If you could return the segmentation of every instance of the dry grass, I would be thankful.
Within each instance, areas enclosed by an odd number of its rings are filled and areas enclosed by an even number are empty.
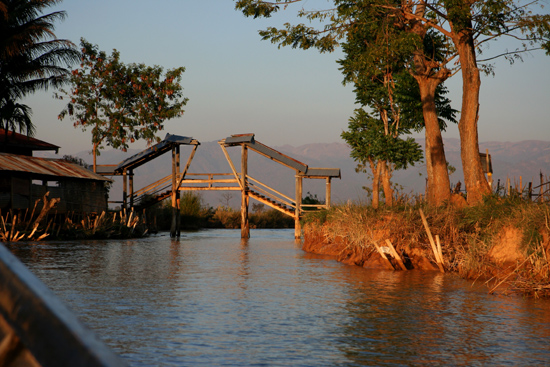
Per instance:
[[[321,232],[327,243],[343,240],[351,247],[357,247],[363,251],[374,252],[374,242],[382,246],[388,238],[399,252],[411,253],[413,249],[420,251],[433,261],[435,260],[420,216],[419,208],[425,213],[432,233],[441,238],[445,268],[470,279],[484,279],[488,287],[492,288],[502,282],[497,289],[504,290],[511,289],[539,296],[550,296],[550,271],[548,251],[550,238],[550,209],[546,203],[533,203],[516,196],[501,197],[489,196],[483,203],[476,206],[459,209],[450,205],[438,208],[430,208],[418,200],[409,200],[391,208],[382,207],[377,209],[364,205],[350,203],[333,207],[329,210],[306,217],[305,221],[308,227],[312,227]],[[497,247],[503,242],[503,235],[509,228],[519,235],[507,240],[513,241],[514,250],[519,255],[511,261],[499,261],[495,254],[504,250]]]

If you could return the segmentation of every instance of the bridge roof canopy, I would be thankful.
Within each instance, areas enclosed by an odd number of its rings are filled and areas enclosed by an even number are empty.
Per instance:
[[[310,167],[306,164],[284,154],[255,140],[255,134],[236,134],[219,141],[227,146],[245,145],[252,150],[264,156],[288,167],[296,170],[298,175],[307,178],[341,178],[341,173],[339,168],[314,168]]]
[[[237,135],[233,135],[221,141],[225,146],[246,145],[250,149],[264,156],[301,173],[305,173],[309,169],[307,165],[278,151],[259,142],[254,139],[254,134],[239,134]]]
[[[118,164],[118,165],[114,170],[114,174],[122,174],[125,169],[134,169],[171,150],[174,146],[181,145],[201,145],[197,140],[190,137],[181,136],[177,135],[167,134],[164,140],[152,146],[145,150],[130,157]]]
[[[302,176],[306,178],[341,178],[341,172],[339,168],[318,168],[308,167],[307,171],[304,173],[300,173],[300,176]]]

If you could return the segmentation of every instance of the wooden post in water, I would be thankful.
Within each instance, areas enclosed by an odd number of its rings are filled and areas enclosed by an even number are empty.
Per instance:
[[[172,208],[172,219],[170,235],[173,239],[175,237],[180,238],[180,212],[179,208],[180,200],[179,189],[177,186],[177,175],[179,172],[180,149],[179,145],[172,148]]]
[[[300,220],[302,200],[302,176],[301,176],[297,174],[296,177],[296,201],[295,205],[296,205],[294,218],[295,216],[295,238],[300,238],[301,236],[301,227]]]
[[[241,165],[241,238],[250,238],[249,218],[248,213],[249,201],[249,197],[247,179],[248,152],[248,150],[245,144],[242,144]]]
[[[126,209],[127,207],[127,170],[128,169],[124,168],[123,173],[123,198],[122,209]]]
[[[133,208],[134,204],[134,192],[133,169],[130,169],[129,172],[129,190],[130,204],[130,208]]]

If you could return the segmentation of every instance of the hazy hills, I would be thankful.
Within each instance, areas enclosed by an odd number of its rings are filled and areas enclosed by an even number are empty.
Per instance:
[[[485,142],[480,144],[480,151],[484,153],[487,148],[492,157],[493,175],[495,185],[499,178],[503,185],[507,178],[519,182],[519,177],[523,176],[523,184],[533,180],[535,186],[540,183],[539,174],[550,175],[550,141],[531,141],[514,142]],[[349,148],[343,143],[316,143],[295,147],[288,145],[272,147],[312,167],[337,167],[341,169],[342,179],[333,179],[333,201],[340,202],[367,198],[361,186],[371,186],[370,180],[365,173],[355,173],[355,163],[349,156]],[[279,165],[251,151],[249,158],[249,174],[291,197],[294,197],[294,171]],[[189,172],[213,173],[232,172],[217,142],[206,142],[199,146]],[[135,187],[138,189],[171,173],[171,162],[170,153],[137,169],[135,173]],[[404,171],[395,172],[394,181],[403,187],[404,192],[424,192],[425,184],[425,165],[421,163]],[[452,184],[463,180],[460,159],[460,143],[458,139],[445,139],[446,159],[458,170],[450,176]],[[135,150],[124,153],[119,151],[105,150],[98,159],[99,164],[111,164],[118,163],[139,151]],[[325,180],[305,180],[304,193],[310,192],[324,198]],[[216,206],[224,201],[219,193],[205,192],[202,197],[211,205]],[[228,148],[236,167],[240,166],[240,147]],[[121,200],[121,184],[116,182],[111,191],[111,200]],[[182,166],[186,161],[192,148],[182,147]],[[89,163],[92,159],[88,152],[82,152],[76,155]],[[233,192],[232,205],[237,206],[239,201],[239,192]],[[424,140],[419,140],[419,144],[424,144]]]

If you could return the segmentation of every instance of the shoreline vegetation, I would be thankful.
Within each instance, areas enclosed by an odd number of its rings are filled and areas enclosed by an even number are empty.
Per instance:
[[[485,197],[482,203],[474,206],[459,205],[462,196],[455,194],[451,203],[437,208],[430,207],[420,199],[402,201],[391,207],[380,206],[377,210],[365,205],[351,203],[334,206],[330,209],[308,214],[304,219],[303,250],[309,252],[333,256],[339,261],[347,264],[379,269],[444,271],[458,274],[476,284],[482,283],[490,293],[507,294],[521,294],[534,297],[550,297],[550,209],[547,203],[534,203],[516,194],[504,197],[493,194]],[[437,262],[441,254],[442,260]]]
[[[55,208],[60,199],[56,198],[48,199],[49,192],[44,197],[35,202],[33,210],[16,210],[0,211],[0,241],[7,242],[94,239],[108,239],[137,238],[161,231],[170,231],[172,216],[172,208],[169,200],[159,203],[140,213],[130,210],[111,211],[88,214],[75,213],[57,214]],[[227,205],[220,205],[216,208],[204,205],[202,198],[199,193],[187,192],[182,195],[180,202],[180,221],[182,230],[198,230],[202,228],[226,228],[233,229],[240,228],[241,220],[240,210],[236,210]],[[274,209],[265,209],[264,204],[253,204],[249,219],[251,228],[294,228],[294,220]]]

